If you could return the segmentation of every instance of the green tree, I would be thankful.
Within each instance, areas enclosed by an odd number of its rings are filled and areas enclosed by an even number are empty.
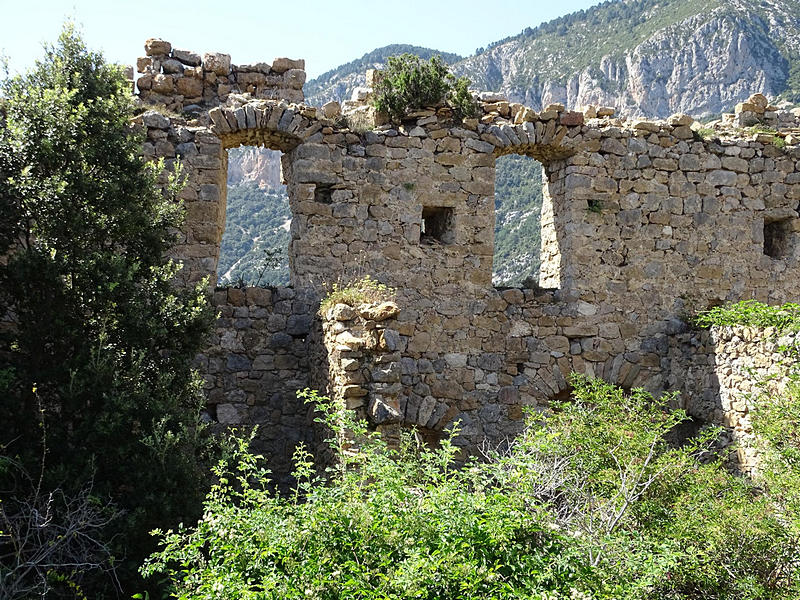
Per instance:
[[[4,315],[0,353],[0,406],[4,417],[0,436],[5,452],[30,472],[37,472],[43,462],[42,488],[77,493],[93,480],[92,497],[111,501],[123,516],[108,523],[99,535],[112,549],[117,573],[127,591],[138,585],[134,567],[149,549],[148,530],[196,516],[204,492],[201,460],[206,444],[199,418],[201,401],[198,377],[190,367],[213,317],[203,288],[179,289],[173,284],[178,267],[164,258],[183,213],[176,197],[179,168],[171,168],[171,183],[165,190],[155,185],[163,165],[146,165],[140,157],[142,135],[130,127],[134,108],[129,85],[119,67],[105,63],[101,55],[88,51],[79,35],[68,24],[58,40],[28,74],[3,80],[0,90],[0,248],[0,310]],[[79,573],[55,567],[47,577],[71,581],[96,595],[115,585],[113,576],[88,581]],[[7,504],[17,491],[14,479],[6,478],[1,489]],[[46,447],[42,448],[42,428],[48,433]]]
[[[437,55],[426,61],[411,53],[388,57],[385,72],[375,88],[374,106],[380,111],[385,111],[394,119],[399,121],[406,117],[406,111],[447,104],[452,108],[455,116],[460,119],[478,115],[478,106],[469,89],[470,81],[465,77],[457,78],[449,72],[447,64]]]

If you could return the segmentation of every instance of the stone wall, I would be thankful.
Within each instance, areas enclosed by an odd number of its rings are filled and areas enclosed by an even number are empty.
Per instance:
[[[289,460],[297,443],[301,441],[311,444],[313,440],[313,414],[296,395],[297,390],[313,387],[312,364],[323,359],[313,351],[319,346],[319,324],[313,318],[318,299],[289,288],[230,288],[216,291],[212,301],[220,314],[206,350],[197,358],[196,365],[203,374],[210,418],[221,425],[243,427],[259,426],[256,449],[269,458],[271,468],[279,480],[283,481],[290,469]]]
[[[797,347],[798,334],[780,335],[772,328],[763,329],[742,326],[728,327],[713,327],[710,331],[688,333],[674,337],[671,350],[673,386],[682,392],[684,406],[690,414],[706,422],[723,425],[727,441],[736,444],[736,464],[744,471],[750,473],[757,469],[758,462],[751,422],[751,414],[757,400],[768,400],[772,395],[784,393],[790,370],[796,367],[796,358],[792,358],[782,347]]]
[[[329,365],[328,381],[331,398],[344,408],[354,411],[357,419],[369,419],[382,434],[393,435],[397,426],[405,421],[401,405],[403,387],[401,383],[401,353],[407,346],[408,340],[403,338],[395,328],[399,307],[393,302],[359,304],[355,307],[340,303],[328,308],[323,316],[324,343],[327,353]]]
[[[214,276],[224,224],[227,148],[248,144],[280,150],[292,213],[289,253],[292,289],[269,291],[272,299],[292,296],[292,309],[255,300],[260,292],[245,291],[243,305],[233,303],[241,291],[218,298],[223,316],[210,352],[230,357],[208,377],[209,398],[238,398],[220,402],[225,420],[255,421],[256,412],[278,431],[304,426],[290,416],[306,412],[285,398],[308,380],[335,396],[354,383],[345,362],[363,358],[342,355],[330,338],[342,326],[359,339],[366,324],[331,318],[326,337],[289,332],[293,352],[255,363],[257,356],[280,333],[281,314],[310,319],[327,285],[367,274],[395,288],[399,312],[380,327],[398,333],[390,370],[400,367],[400,377],[366,390],[363,405],[376,427],[382,420],[369,407],[390,398],[399,426],[417,425],[433,439],[457,420],[462,424],[461,444],[472,450],[484,439],[499,441],[520,429],[524,406],[540,406],[568,392],[568,374],[573,371],[599,376],[625,387],[643,386],[654,392],[681,387],[690,403],[708,392],[708,380],[690,376],[708,354],[698,353],[697,362],[677,358],[686,328],[681,315],[722,302],[750,298],[777,303],[798,297],[800,250],[800,150],[796,115],[775,112],[774,121],[791,129],[770,134],[737,129],[732,118],[705,132],[686,114],[655,122],[615,120],[613,108],[573,112],[555,104],[538,113],[488,93],[480,96],[481,117],[457,122],[446,106],[410,112],[402,123],[388,123],[367,104],[371,90],[358,90],[344,114],[336,104],[318,108],[293,103],[293,95],[267,100],[258,88],[246,95],[215,85],[201,109],[183,117],[150,110],[140,116],[148,137],[146,157],[182,158],[187,183],[182,194],[189,216],[175,256],[183,261],[186,282]],[[496,289],[491,286],[494,219],[494,168],[496,157],[512,153],[532,156],[543,164],[546,185],[542,221],[542,266],[538,285],[525,289]],[[177,91],[139,97],[146,108],[156,101],[173,108],[189,101]],[[179,55],[150,40],[150,56]],[[223,348],[223,340],[246,339],[245,351]],[[284,389],[280,419],[270,388]],[[373,374],[381,370],[371,357],[360,369]],[[330,357],[330,371],[319,368],[321,357]],[[239,318],[259,327],[239,328]]]
[[[220,53],[206,53],[202,55],[189,51],[173,48],[171,43],[158,39],[148,39],[145,44],[145,56],[137,59],[137,72],[141,74],[136,83],[140,99],[152,104],[159,104],[174,112],[200,113],[227,100],[231,93],[247,93],[257,98],[283,99],[294,102],[302,102],[304,98],[302,88],[306,78],[304,61],[277,57],[272,63],[260,63],[236,66],[231,63],[231,55]]]

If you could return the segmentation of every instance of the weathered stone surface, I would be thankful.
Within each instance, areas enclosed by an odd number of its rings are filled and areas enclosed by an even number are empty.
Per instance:
[[[142,118],[144,125],[149,128],[160,129],[168,129],[170,126],[170,120],[165,116],[155,111],[148,111],[142,114]]]
[[[224,76],[229,74],[231,70],[231,55],[220,53],[207,53],[203,55],[203,66],[204,70],[209,71],[217,75]]]
[[[272,64],[272,70],[277,73],[281,74],[293,69],[305,70],[305,61],[302,59],[298,60],[294,60],[287,58],[275,58]]]
[[[340,303],[331,308],[327,316],[328,320],[347,321],[354,319],[358,313],[349,305]]]
[[[190,51],[178,49],[173,49],[172,54],[173,58],[188,66],[196,67],[201,65],[202,60],[199,54]]]
[[[151,38],[146,41],[144,46],[146,55],[149,56],[168,55],[170,52],[172,47],[169,42],[156,38]]]
[[[162,71],[166,74],[181,74],[184,72],[184,68],[183,64],[179,61],[174,59],[169,59],[162,62],[161,65]]]
[[[329,119],[334,118],[340,114],[341,114],[341,107],[339,103],[335,101],[331,101],[322,106],[322,113],[324,117]]]
[[[358,307],[358,312],[360,316],[368,320],[378,321],[382,321],[395,316],[399,313],[400,309],[395,302],[384,302],[377,305],[362,305]]]
[[[184,77],[177,80],[176,85],[176,89],[178,93],[186,97],[192,98],[202,96],[203,92],[202,80]]]

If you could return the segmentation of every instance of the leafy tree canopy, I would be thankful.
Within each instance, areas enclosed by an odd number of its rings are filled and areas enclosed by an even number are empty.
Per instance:
[[[179,168],[170,164],[171,180],[165,191],[156,184],[164,165],[146,165],[140,157],[142,135],[131,127],[133,104],[129,86],[119,67],[105,63],[101,55],[88,50],[72,26],[66,26],[61,36],[29,73],[2,81],[0,123],[0,250],[6,255],[0,266],[0,314],[5,315],[0,340],[0,404],[5,419],[0,444],[29,472],[43,471],[42,489],[60,489],[68,495],[94,479],[93,495],[110,501],[125,513],[104,527],[100,538],[111,549],[124,584],[131,585],[132,567],[148,549],[147,530],[195,515],[202,490],[200,460],[204,445],[198,425],[200,398],[198,380],[190,367],[212,318],[203,288],[180,290],[172,284],[178,268],[164,258],[183,214],[176,197]],[[4,517],[14,510],[15,481],[2,482]],[[84,586],[80,575],[55,566],[42,581],[58,576]],[[112,583],[112,577],[86,584],[96,591]]]

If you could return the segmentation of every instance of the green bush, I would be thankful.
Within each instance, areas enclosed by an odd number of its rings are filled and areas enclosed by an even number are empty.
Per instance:
[[[446,104],[452,108],[456,117],[460,119],[477,116],[477,104],[469,90],[470,81],[464,77],[456,79],[449,71],[447,65],[438,55],[427,61],[409,53],[388,58],[385,72],[375,89],[374,106],[380,111],[386,112],[395,120],[402,120],[409,110],[440,106]]]
[[[758,327],[772,327],[781,331],[786,330],[800,330],[800,304],[788,303],[777,306],[768,305],[754,300],[746,300],[735,303],[731,303],[700,312],[694,319],[695,323],[701,327],[740,325]]]
[[[800,536],[800,374],[796,365],[789,376],[785,392],[765,394],[756,399],[753,415],[753,430],[756,435],[759,453],[759,473],[760,479],[776,501],[786,520],[793,524],[796,534]],[[794,349],[795,359],[798,352]]]
[[[324,315],[328,309],[340,303],[355,307],[365,303],[376,303],[395,300],[396,290],[366,275],[347,284],[334,283],[329,286],[327,295],[322,299],[318,312],[319,315]]]
[[[36,474],[42,496],[61,491],[66,499],[79,497],[90,481],[95,504],[125,513],[93,532],[94,539],[112,552],[116,576],[103,573],[94,578],[79,564],[49,564],[53,576],[68,578],[89,597],[115,597],[122,590],[140,589],[139,564],[153,549],[148,530],[198,517],[208,468],[203,459],[209,443],[199,416],[203,402],[200,378],[191,367],[213,319],[204,284],[184,289],[174,285],[179,267],[165,258],[182,220],[183,207],[178,200],[180,169],[145,163],[140,156],[144,137],[130,126],[134,107],[129,85],[120,69],[89,50],[71,27],[67,28],[31,72],[0,82],[4,105],[0,130],[0,254],[12,250],[0,264],[0,316],[13,316],[13,326],[0,328],[0,407],[4,418],[0,434],[0,453],[14,458],[22,472]],[[25,501],[27,492],[11,471],[0,472],[0,502]],[[7,547],[0,537],[0,578],[8,573],[4,569]],[[42,423],[47,432],[47,447],[42,451]],[[171,181],[163,190],[157,181]],[[66,522],[58,514],[52,522]]]
[[[208,496],[203,517],[195,526],[157,533],[163,546],[142,568],[147,575],[164,574],[172,580],[174,597],[186,600],[219,598],[424,599],[718,599],[796,598],[798,541],[775,513],[772,502],[745,481],[729,475],[708,452],[714,430],[681,447],[669,444],[665,438],[686,416],[640,390],[628,395],[602,381],[574,378],[575,398],[530,421],[527,431],[508,449],[457,468],[452,437],[433,450],[420,444],[413,432],[406,432],[395,450],[324,398],[310,392],[334,434],[330,443],[338,461],[322,475],[314,473],[312,456],[301,446],[295,455],[297,489],[286,499],[269,493],[268,474],[242,441],[232,462],[221,462],[214,471],[219,482]]]

